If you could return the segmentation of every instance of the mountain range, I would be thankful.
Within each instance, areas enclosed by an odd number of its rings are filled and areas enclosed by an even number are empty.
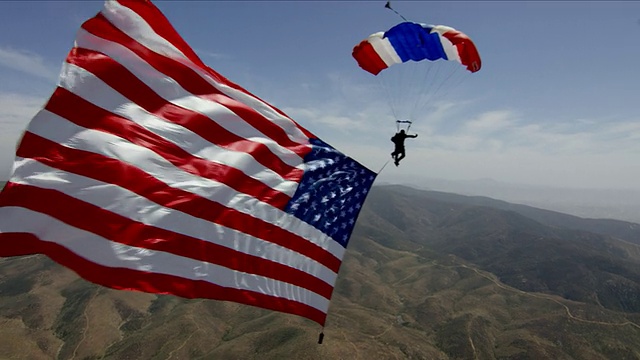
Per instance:
[[[487,178],[479,179],[455,180],[410,176],[396,179],[396,183],[425,190],[431,190],[473,196],[483,196],[491,198],[569,214],[585,218],[600,218],[615,219],[640,223],[640,189],[606,188],[585,188],[518,184],[505,182]]]
[[[34,359],[185,359],[359,359],[640,359],[640,224],[610,219],[590,219],[484,197],[421,190],[405,186],[374,186],[365,203],[342,264],[324,332],[324,344],[316,344],[321,327],[303,318],[233,303],[202,299],[188,300],[172,296],[113,290],[90,284],[42,255],[0,259],[0,357]]]

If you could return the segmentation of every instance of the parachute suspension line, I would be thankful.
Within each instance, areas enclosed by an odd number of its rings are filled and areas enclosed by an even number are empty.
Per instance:
[[[381,95],[385,97],[386,102],[396,124],[396,132],[404,126],[396,120],[406,120],[414,122],[423,118],[432,106],[437,106],[437,102],[444,99],[448,94],[454,92],[468,77],[467,69],[462,66],[457,62],[440,60],[428,64],[414,61],[409,61],[399,66],[391,66],[375,76],[377,81],[377,86],[381,87]],[[405,128],[406,132],[410,128]]]
[[[384,90],[384,95],[395,120],[416,120],[413,116],[416,111],[411,111],[419,102],[415,99],[420,99],[428,85],[421,82],[416,82],[415,79],[420,79],[425,70],[424,64],[412,61],[399,66],[391,66],[384,71],[376,75],[378,81],[378,85]],[[406,86],[413,84],[418,86]],[[425,67],[428,71],[431,68]],[[399,123],[397,125],[398,130],[399,132]]]
[[[433,80],[431,82],[430,76],[432,72],[433,66],[425,66],[416,62],[413,74],[411,74],[412,82],[417,85],[416,94],[414,95],[417,100],[413,104],[411,110],[409,114],[410,119],[416,119],[417,112],[423,110],[425,106],[428,102],[424,100],[420,102],[420,99],[428,99],[432,93],[431,89]],[[421,81],[415,81],[415,79],[421,79]]]
[[[419,83],[424,84],[428,84],[424,87],[428,87],[427,91],[423,91],[422,95],[419,97],[420,101],[415,102],[415,109],[420,110],[425,110],[429,106],[435,105],[438,101],[443,99],[463,82],[468,75],[466,69],[457,64],[437,61],[437,65],[427,68],[430,70],[435,67],[432,73],[426,73]]]
[[[461,67],[457,66],[451,71],[450,71],[438,85],[437,89],[434,91],[436,92],[446,83],[448,83],[452,76],[457,73],[460,68]]]
[[[406,83],[408,79],[414,78],[415,75],[407,71],[407,68],[392,67],[385,72],[377,75],[378,84],[383,90],[390,110],[396,123],[396,132],[399,132],[401,128],[401,123],[408,123],[410,128],[413,118],[406,112],[407,103],[407,99],[418,98],[420,92],[412,88],[402,87],[403,91],[398,91],[401,87],[401,85]]]
[[[408,94],[407,93],[408,99],[415,99],[411,101],[404,101],[405,106],[408,106],[407,113],[408,120],[415,120],[419,102],[417,100],[423,95],[426,88],[427,88],[427,84],[423,83],[417,83],[416,81],[425,70],[425,66],[419,62],[413,61],[403,68],[411,71],[402,72],[403,78],[401,84],[408,84],[408,86],[404,89],[412,92]],[[426,70],[430,70],[428,66]]]
[[[433,66],[429,67],[429,71],[433,69],[433,73],[427,73],[424,82],[429,84],[429,91],[422,97],[422,101],[420,105],[424,107],[432,101],[437,95],[440,89],[446,82],[446,77],[442,73],[443,69],[452,64],[442,61],[436,61]]]
[[[385,78],[386,77],[379,74],[375,77],[378,81],[378,86],[384,91],[386,100],[390,109],[391,109],[394,119],[397,119],[399,115],[398,115],[396,111],[397,105],[394,100],[395,100],[391,91],[391,87],[386,84]]]
[[[468,75],[467,70],[461,67],[455,67],[453,71],[451,71],[445,81],[451,84],[441,94],[443,98],[463,83],[466,79]],[[455,78],[455,81],[451,80],[453,78]]]
[[[442,87],[446,81],[447,85],[442,92],[438,94],[438,99],[448,98],[449,94],[455,91],[461,84],[467,80],[468,76],[467,69],[461,67],[457,67],[452,70],[447,77],[443,82],[438,88]]]
[[[405,21],[409,21],[407,19],[395,10],[392,7],[391,9],[390,1],[387,1],[385,5],[385,8],[387,8],[391,10],[397,14],[399,16]]]

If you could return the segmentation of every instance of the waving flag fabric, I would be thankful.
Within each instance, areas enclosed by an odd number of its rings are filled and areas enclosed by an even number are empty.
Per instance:
[[[101,12],[84,23],[64,64],[57,88],[43,109],[31,121],[18,147],[12,177],[0,195],[0,256],[44,254],[88,280],[112,288],[233,301],[302,316],[324,325],[338,271],[357,216],[376,174],[314,136],[288,116],[204,65],[156,7],[147,1],[108,1]]]

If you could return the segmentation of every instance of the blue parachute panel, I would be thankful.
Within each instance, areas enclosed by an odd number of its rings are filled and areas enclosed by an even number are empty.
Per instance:
[[[400,58],[404,62],[411,60],[416,61],[420,61],[425,59],[432,60],[442,59],[447,60],[448,59],[441,43],[438,33],[430,33],[430,27],[424,27],[417,23],[405,22],[397,25],[385,32],[385,36],[390,42]]]

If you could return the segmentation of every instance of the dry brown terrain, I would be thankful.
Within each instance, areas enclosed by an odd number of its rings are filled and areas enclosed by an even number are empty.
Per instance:
[[[385,209],[378,207],[375,195],[368,203],[345,257],[325,328],[324,345],[316,344],[321,327],[307,319],[227,302],[183,299],[171,296],[112,290],[90,284],[42,255],[0,260],[0,359],[394,359],[640,359],[640,313],[599,304],[597,294],[608,295],[593,279],[594,289],[578,282],[585,293],[597,295],[579,300],[570,300],[551,285],[550,278],[536,277],[513,255],[496,259],[504,264],[507,258],[514,259],[511,268],[525,280],[537,284],[539,291],[525,291],[530,284],[514,283],[515,275],[503,276],[487,270],[486,255],[474,249],[475,261],[439,236],[445,236],[434,229],[445,223],[461,235],[464,227],[436,214],[448,206],[460,222],[464,210],[450,204],[412,205],[408,199],[392,192],[377,193],[385,196]],[[625,276],[615,274],[617,281],[602,284],[631,284],[639,274],[632,271],[632,265],[637,263],[638,246],[629,242],[611,243],[626,261]],[[483,238],[482,246],[497,244],[489,253],[500,253],[500,238],[506,233],[497,231],[492,243],[480,232],[472,241]],[[491,217],[491,226],[511,216],[482,209],[479,216]],[[521,225],[505,234],[552,231],[542,226],[524,231]],[[390,223],[389,218],[410,210],[402,220]],[[559,269],[554,278],[562,279],[563,270]],[[449,251],[443,251],[441,243],[449,244]],[[605,275],[592,271],[594,279]],[[535,247],[528,256],[536,258]],[[565,283],[556,288],[569,289]]]

